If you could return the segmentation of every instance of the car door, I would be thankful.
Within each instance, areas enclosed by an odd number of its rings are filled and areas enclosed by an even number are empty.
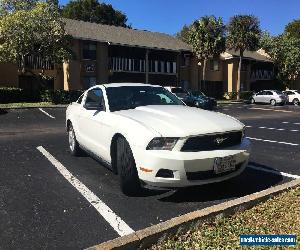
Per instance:
[[[106,114],[106,110],[103,95],[103,91],[98,87],[92,89],[88,91],[86,97],[82,106],[82,110],[79,116],[79,129],[81,136],[81,142],[83,147],[94,154],[102,158],[105,153],[106,149],[102,142],[103,142],[103,136],[105,136],[103,130],[102,131],[103,125],[103,121]]]
[[[263,99],[264,101],[262,102],[266,103],[270,103],[271,99],[275,99],[274,93],[271,91],[265,91],[265,94],[263,98],[265,99]]]
[[[257,93],[254,98],[255,102],[259,102],[257,103],[263,102],[263,99],[264,91],[261,91]]]

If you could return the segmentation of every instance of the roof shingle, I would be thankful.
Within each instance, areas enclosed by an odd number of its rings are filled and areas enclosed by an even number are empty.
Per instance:
[[[140,47],[160,49],[178,51],[191,51],[189,45],[174,37],[163,33],[145,31],[125,28],[121,27],[106,25],[99,24],[63,18],[63,20],[66,24],[66,32],[70,35],[77,39],[90,40],[109,43],[117,45],[134,46]]]

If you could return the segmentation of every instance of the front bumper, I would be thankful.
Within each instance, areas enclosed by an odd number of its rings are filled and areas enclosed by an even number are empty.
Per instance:
[[[189,186],[200,185],[222,181],[231,178],[240,174],[245,168],[247,166],[250,154],[250,144],[249,140],[245,138],[240,145],[220,150],[196,152],[167,151],[161,150],[147,150],[136,147],[132,148],[140,180],[151,186],[160,187],[168,187],[172,188]],[[234,156],[236,165],[236,170],[219,174],[214,174],[213,169],[214,161],[216,157],[225,157],[227,156]],[[156,176],[159,170],[163,169],[171,170],[173,173],[173,178],[165,178]],[[150,170],[146,172],[140,169],[147,169]]]

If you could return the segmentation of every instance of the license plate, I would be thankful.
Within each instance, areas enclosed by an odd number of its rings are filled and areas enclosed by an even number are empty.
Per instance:
[[[215,158],[214,163],[213,169],[215,174],[218,174],[230,171],[235,170],[235,160],[233,156],[227,156],[225,157],[219,157]]]

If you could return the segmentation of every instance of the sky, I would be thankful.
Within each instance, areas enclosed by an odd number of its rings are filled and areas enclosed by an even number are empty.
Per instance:
[[[295,19],[300,19],[300,0],[183,0],[105,0],[101,2],[111,3],[113,7],[125,13],[128,18],[128,24],[131,24],[133,28],[166,33],[173,35],[180,31],[184,24],[190,24],[195,20],[204,15],[214,15],[218,17],[222,17],[226,24],[231,16],[239,14],[252,14],[258,17],[260,21],[262,30],[267,31],[274,35],[282,33],[286,24]],[[70,0],[60,0],[61,5],[66,4]]]

